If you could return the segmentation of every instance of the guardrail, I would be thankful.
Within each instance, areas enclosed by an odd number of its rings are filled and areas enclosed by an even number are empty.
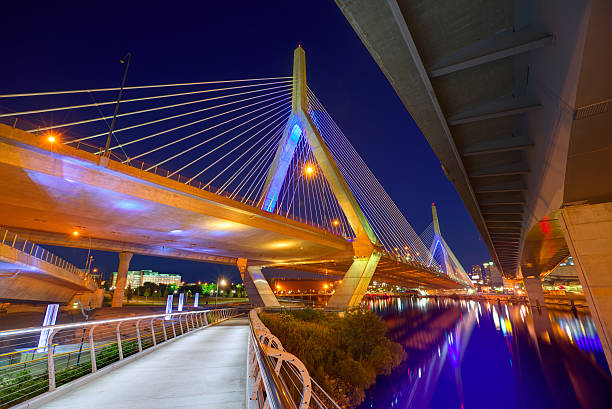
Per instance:
[[[235,308],[218,309],[140,316],[47,326],[4,331],[0,331],[0,408],[7,408],[68,383],[86,374],[94,373],[104,367],[172,339],[237,315],[239,311]]]
[[[21,252],[65,270],[78,276],[84,281],[86,286],[95,286],[97,289],[97,285],[93,279],[84,271],[80,269],[63,259],[34,243],[4,228],[0,228],[0,237],[2,237],[1,245],[6,245]]]
[[[248,408],[295,409],[307,409],[311,408],[326,409],[340,409],[340,407],[310,375],[302,362],[295,356],[285,351],[279,339],[271,333],[259,318],[257,310],[253,309],[249,312],[250,325],[249,350],[250,378],[247,383],[250,402]]]

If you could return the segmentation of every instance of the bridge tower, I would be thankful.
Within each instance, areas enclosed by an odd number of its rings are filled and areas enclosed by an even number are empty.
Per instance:
[[[430,258],[427,266],[431,266],[434,260],[435,251],[440,247],[444,260],[443,267],[448,275],[469,283],[470,281],[469,277],[447,243],[445,241],[441,233],[437,212],[437,210],[434,203],[432,203],[432,214],[434,235],[430,249]]]
[[[292,112],[285,126],[282,137],[262,190],[259,203],[262,209],[269,212],[274,212],[280,192],[299,141],[302,136],[306,139],[325,177],[356,236],[353,242],[354,259],[341,284],[329,301],[328,306],[335,309],[344,309],[360,304],[380,259],[380,255],[377,249],[378,241],[374,232],[349,187],[309,113],[306,76],[305,50],[299,45],[294,51],[292,101]],[[261,266],[246,266],[242,260],[239,267],[244,280],[246,289],[257,290],[257,294],[249,298],[262,305],[278,305],[278,300],[272,300],[273,294],[261,272]]]

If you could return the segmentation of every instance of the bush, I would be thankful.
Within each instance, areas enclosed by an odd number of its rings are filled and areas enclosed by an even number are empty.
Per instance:
[[[325,314],[319,310],[305,309],[276,314],[262,313],[260,317],[269,330],[280,339],[285,349],[299,358],[306,366],[310,374],[339,404],[353,406],[359,404],[365,398],[365,390],[374,383],[378,374],[388,373],[405,359],[406,354],[400,344],[390,341],[386,336],[387,328],[384,322],[369,310],[353,310],[340,317],[336,314]]]

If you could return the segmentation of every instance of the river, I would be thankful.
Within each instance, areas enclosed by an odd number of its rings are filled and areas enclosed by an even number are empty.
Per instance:
[[[389,329],[389,337],[402,344],[408,355],[406,361],[389,375],[379,376],[375,384],[367,390],[365,401],[358,408],[453,409],[612,408],[612,383],[603,351],[590,315],[559,312],[544,309],[531,311],[528,306],[499,303],[409,297],[405,298],[372,298],[365,300],[366,305],[384,319]]]

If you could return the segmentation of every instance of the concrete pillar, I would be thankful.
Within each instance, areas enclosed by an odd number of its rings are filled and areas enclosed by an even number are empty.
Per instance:
[[[337,287],[335,292],[331,297],[327,305],[328,308],[338,310],[345,310],[352,307],[358,307],[363,299],[381,256],[377,253],[373,253],[368,257],[356,257],[349,269],[343,278],[342,283]]]
[[[129,266],[133,253],[125,252],[119,252],[119,264],[116,283],[112,303],[112,307],[122,307],[123,305],[124,291],[126,287],[127,279],[127,273],[129,269]]]
[[[526,292],[529,300],[530,306],[534,307],[539,308],[545,307],[545,301],[543,293],[542,284],[540,277],[536,276],[537,277],[525,277],[523,279]]]
[[[237,259],[237,265],[242,278],[244,287],[250,302],[253,307],[280,307],[280,304],[274,294],[261,270],[262,270],[262,266],[247,266],[247,259]]]
[[[580,281],[609,366],[612,368],[612,202],[591,205],[587,204],[565,207],[559,215],[559,220]]]

